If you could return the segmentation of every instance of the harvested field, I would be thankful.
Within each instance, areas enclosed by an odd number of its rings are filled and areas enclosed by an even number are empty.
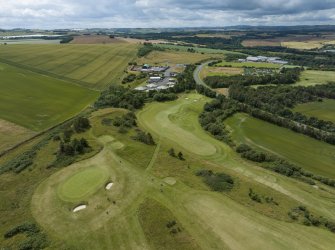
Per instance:
[[[246,47],[250,47],[267,46],[276,46],[280,47],[281,45],[280,41],[276,40],[270,40],[263,39],[265,40],[255,39],[252,39],[248,40],[244,40],[242,43],[243,46]]]

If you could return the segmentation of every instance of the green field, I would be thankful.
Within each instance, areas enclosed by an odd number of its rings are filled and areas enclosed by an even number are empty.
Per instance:
[[[312,116],[326,121],[330,121],[334,123],[335,123],[335,100],[331,99],[323,99],[323,101],[321,102],[312,102],[301,104],[300,104],[294,108],[294,111],[302,113],[308,116]]]
[[[99,188],[103,188],[105,183],[109,177],[108,172],[101,168],[96,167],[92,166],[92,167],[86,169],[79,172],[67,179],[64,183],[60,184],[58,190],[58,194],[61,199],[67,201],[73,202],[80,201],[95,193]]]
[[[135,58],[137,49],[137,45],[128,43],[114,43],[116,44],[88,45],[64,44],[57,45],[55,44],[49,45],[45,44],[41,45],[14,45],[0,46],[0,60],[8,62],[27,69],[55,77],[70,81],[72,80],[86,87],[96,89],[104,89],[108,84],[115,83],[119,83],[129,62]]]
[[[320,84],[325,84],[329,82],[335,81],[335,72],[333,71],[321,71],[309,70],[305,70],[302,74],[300,78],[300,79],[301,80],[294,85],[308,86],[312,86]]]
[[[260,149],[265,150],[278,155],[290,161],[307,170],[320,175],[331,178],[335,178],[335,157],[334,159],[335,146],[316,140],[301,134],[296,133],[288,129],[277,126],[249,116],[245,114],[237,114],[232,117],[227,119],[225,123],[233,131],[232,134],[233,139],[239,143],[247,143]]]
[[[0,86],[1,90],[0,101],[0,118],[33,130],[38,131],[45,129],[72,117],[78,113],[95,100],[99,93],[58,79],[42,75],[36,73],[0,63]]]

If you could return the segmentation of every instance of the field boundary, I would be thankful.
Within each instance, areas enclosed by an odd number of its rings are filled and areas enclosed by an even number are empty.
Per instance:
[[[101,91],[99,90],[101,89],[92,87],[93,84],[80,80],[78,80],[64,76],[47,71],[35,68],[36,67],[33,67],[18,63],[2,58],[0,58],[0,62],[16,67],[36,73],[41,75],[45,75],[45,76],[54,78],[71,83],[72,84],[92,90],[97,91]]]

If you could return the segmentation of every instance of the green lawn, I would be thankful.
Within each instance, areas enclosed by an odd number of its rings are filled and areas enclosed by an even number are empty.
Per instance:
[[[302,113],[308,116],[313,116],[326,121],[331,121],[335,124],[335,100],[331,99],[323,99],[323,101],[321,102],[312,102],[301,104],[300,104],[294,108],[294,111]]]
[[[335,146],[316,140],[304,135],[296,133],[288,129],[277,126],[249,116],[245,114],[237,114],[232,117],[227,119],[225,123],[233,131],[232,134],[233,139],[239,143],[245,143],[250,144],[264,150],[271,152],[289,160],[290,161],[307,170],[326,177],[335,178],[335,157],[334,159]]]
[[[312,86],[320,84],[325,84],[332,81],[335,81],[335,72],[333,71],[323,71],[309,70],[305,70],[302,74],[300,78],[300,79],[301,80],[294,85],[308,86]]]
[[[34,73],[29,71],[14,67],[6,64],[0,63],[0,86],[1,90],[0,101],[0,118],[17,124],[35,131],[39,131],[45,129],[72,117],[83,109],[97,98],[98,92],[87,89],[64,81]]]
[[[86,169],[78,172],[66,180],[62,183],[60,185],[58,189],[58,194],[61,199],[65,201],[75,202],[80,201],[97,191],[99,189],[104,187],[104,185],[109,177],[107,171],[102,168],[97,167],[93,166]]]
[[[137,45],[128,43],[115,43],[117,44],[94,45],[72,44],[59,44],[23,45],[14,45],[0,46],[0,62],[2,58],[13,63],[17,66],[28,68],[30,70],[38,72],[67,80],[74,80],[86,87],[96,89],[104,89],[108,84],[115,83],[120,83],[125,70],[129,61],[131,61],[136,57]]]

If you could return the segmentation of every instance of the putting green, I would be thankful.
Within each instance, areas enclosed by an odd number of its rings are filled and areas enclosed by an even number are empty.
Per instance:
[[[81,171],[73,175],[64,182],[60,184],[57,191],[58,195],[61,199],[65,201],[74,202],[81,201],[94,193],[100,188],[101,188],[108,178],[108,173],[105,169],[96,167],[91,167]]]

